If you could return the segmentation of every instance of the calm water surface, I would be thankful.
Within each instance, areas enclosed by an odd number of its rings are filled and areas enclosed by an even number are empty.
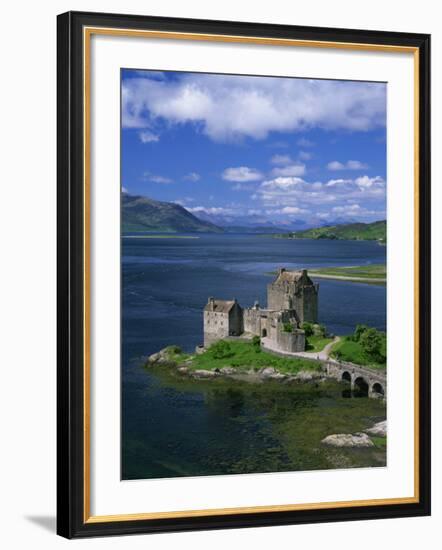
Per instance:
[[[290,390],[280,384],[263,384],[259,386],[222,381],[198,382],[181,380],[169,373],[143,369],[146,356],[174,343],[190,353],[202,340],[202,310],[209,296],[225,299],[237,298],[244,308],[257,301],[266,305],[266,285],[273,279],[269,273],[282,266],[288,268],[360,265],[385,262],[386,248],[372,242],[288,240],[255,235],[202,235],[197,239],[122,239],[123,313],[122,386],[122,478],[127,479],[295,470],[385,465],[385,452],[324,449],[319,443],[322,438],[331,433],[357,431],[384,417],[384,405],[374,399],[343,399],[341,385],[332,382],[318,386],[305,384]],[[319,320],[334,334],[349,334],[359,322],[386,331],[386,287],[320,279]]]

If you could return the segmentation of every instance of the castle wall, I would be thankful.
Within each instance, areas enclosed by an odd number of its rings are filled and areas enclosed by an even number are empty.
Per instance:
[[[228,312],[204,311],[204,347],[208,347],[217,341],[227,338],[229,336],[238,336],[242,334],[244,330],[243,325],[243,309],[237,304]]]
[[[309,286],[303,287],[299,301],[299,308],[297,304],[295,307],[299,313],[301,323],[305,321],[307,322],[316,323],[318,322],[318,285]]]
[[[295,330],[291,333],[286,332],[278,330],[276,334],[276,342],[278,347],[281,352],[301,352],[305,350],[305,335],[304,331],[299,330]]]
[[[229,336],[229,313],[224,313],[208,311],[204,311],[204,347],[208,347],[217,341]]]
[[[267,305],[268,309],[272,310],[276,310],[291,309],[289,301],[289,294],[290,290],[287,286],[274,283],[270,283],[267,287]]]
[[[318,323],[318,290],[319,288],[317,284],[287,283],[279,283],[275,282],[268,285],[267,290],[268,308],[272,310],[277,310],[292,309],[296,310],[300,323],[306,321],[314,323]]]
[[[258,309],[244,309],[243,313],[244,325],[244,331],[251,334],[261,336],[261,311]]]

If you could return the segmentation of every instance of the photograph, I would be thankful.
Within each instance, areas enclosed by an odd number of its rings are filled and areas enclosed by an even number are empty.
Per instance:
[[[121,480],[127,480],[387,467],[387,286],[396,283],[387,278],[387,82],[379,82],[121,68],[121,466]]]

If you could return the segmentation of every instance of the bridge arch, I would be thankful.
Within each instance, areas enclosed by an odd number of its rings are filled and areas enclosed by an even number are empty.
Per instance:
[[[350,372],[346,371],[345,371],[342,373],[341,380],[345,382],[351,383],[351,376]]]
[[[359,376],[355,378],[354,383],[354,393],[355,397],[368,397],[369,391],[369,385],[368,383],[363,376]]]
[[[382,384],[378,382],[376,382],[372,385],[371,389],[371,393],[378,394],[384,396],[385,392],[384,388]]]

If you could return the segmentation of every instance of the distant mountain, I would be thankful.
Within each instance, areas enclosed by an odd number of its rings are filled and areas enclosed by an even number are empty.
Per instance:
[[[278,234],[277,237],[283,238],[304,239],[328,239],[351,240],[375,240],[386,243],[386,220],[369,223],[351,223],[319,227],[302,231],[294,231],[294,232]]]
[[[240,215],[217,214],[201,210],[194,213],[198,218],[212,223],[223,228],[228,232],[249,233],[275,233],[279,232],[300,230],[311,226],[300,220],[293,220],[287,221],[279,220],[276,222],[268,219],[267,217],[254,214]]]
[[[153,232],[165,232],[169,233],[182,232],[217,233],[222,233],[223,229],[210,222],[201,220],[189,212],[184,208],[178,204],[154,200],[143,196],[133,196],[123,192],[122,197],[122,232],[138,232],[142,231]]]
[[[252,234],[279,234],[284,231],[287,231],[287,228],[275,226],[268,225],[256,226],[239,226],[231,225],[233,226],[224,227],[225,233]]]

